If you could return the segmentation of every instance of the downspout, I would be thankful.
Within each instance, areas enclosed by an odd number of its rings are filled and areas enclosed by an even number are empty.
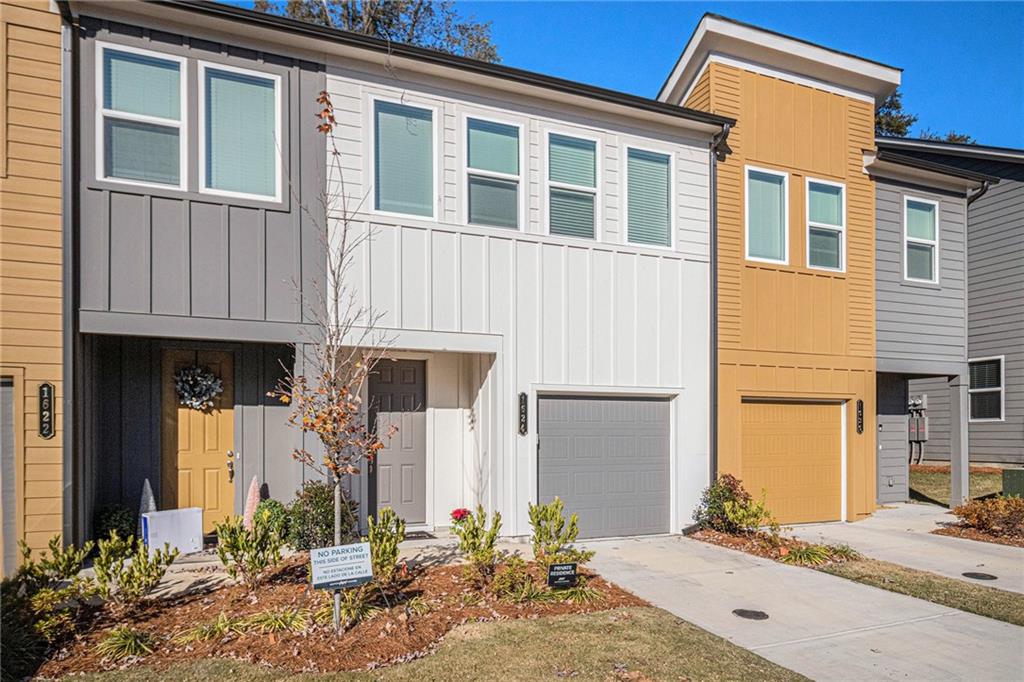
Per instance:
[[[989,189],[991,184],[989,180],[984,180],[980,188],[976,192],[972,194],[967,197],[967,205],[969,206],[978,199],[985,195]]]
[[[709,397],[709,428],[710,484],[718,478],[718,300],[717,294],[718,256],[717,234],[718,230],[717,209],[717,163],[725,160],[732,150],[726,143],[731,129],[731,124],[724,124],[722,130],[714,136],[710,147],[709,162],[710,215],[709,226],[709,296],[710,300],[709,315],[709,360],[710,364]]]
[[[75,394],[81,390],[78,379],[78,350],[76,286],[76,254],[78,198],[77,186],[78,164],[75,147],[79,138],[79,121],[77,103],[79,60],[78,25],[67,0],[58,0],[57,6],[62,18],[61,37],[62,58],[61,63],[61,219],[62,241],[62,371],[63,388],[62,407],[64,418],[62,436],[62,538],[65,545],[81,542],[83,530],[80,510],[82,478],[75,457],[82,449],[76,446],[80,437],[77,410],[80,401],[75,400]]]

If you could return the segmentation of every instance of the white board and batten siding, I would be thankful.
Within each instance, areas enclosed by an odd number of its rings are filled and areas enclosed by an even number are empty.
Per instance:
[[[394,331],[395,347],[412,352],[437,351],[478,354],[480,362],[468,364],[462,354],[461,427],[462,433],[428,434],[428,525],[447,526],[450,509],[479,503],[502,512],[506,535],[528,534],[527,504],[537,498],[536,406],[538,394],[646,395],[672,398],[672,530],[686,526],[708,477],[709,315],[708,228],[709,224],[708,139],[682,129],[493,92],[463,84],[401,74],[401,80],[369,66],[362,72],[328,65],[327,85],[335,110],[345,194],[355,211],[353,227],[372,236],[362,245],[350,277],[360,301],[380,315],[379,326]],[[433,108],[437,157],[435,220],[380,215],[373,211],[372,162],[372,109],[375,96]],[[471,115],[521,125],[521,230],[468,226],[465,214],[465,117]],[[548,131],[598,139],[598,226],[595,240],[547,235],[546,221],[545,147]],[[672,159],[674,228],[671,248],[629,245],[625,232],[624,166],[628,145],[668,152]],[[529,394],[529,435],[517,435],[518,393]],[[429,384],[447,379],[431,376],[428,364],[428,407],[433,404]],[[338,177],[331,177],[332,189],[341,189]],[[458,471],[464,484],[451,485]]]

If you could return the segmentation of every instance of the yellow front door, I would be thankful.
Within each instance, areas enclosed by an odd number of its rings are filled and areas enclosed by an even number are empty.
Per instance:
[[[743,402],[742,406],[741,477],[745,489],[758,499],[765,491],[768,508],[781,524],[841,520],[842,444],[842,405],[834,403],[767,402]]]
[[[228,469],[228,452],[234,449],[233,394],[233,357],[230,352],[169,349],[164,351],[162,359],[162,458],[161,509],[199,507],[203,509],[204,534],[212,532],[215,523],[231,515],[233,510],[234,488]],[[175,373],[180,369],[195,365],[207,368],[223,382],[223,391],[215,400],[212,408],[200,411],[180,404],[175,386]]]

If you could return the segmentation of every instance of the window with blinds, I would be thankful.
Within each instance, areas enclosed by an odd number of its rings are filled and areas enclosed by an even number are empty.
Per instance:
[[[520,146],[520,130],[518,126],[471,118],[467,118],[467,220],[469,224],[511,228],[519,228]]]
[[[434,145],[433,110],[385,101],[376,101],[374,108],[375,144],[374,149],[375,174],[374,183],[375,205],[377,210],[417,216],[434,217]]]
[[[807,179],[807,265],[811,268],[841,271],[845,270],[845,209],[844,196],[845,188],[842,184]]]
[[[595,141],[552,133],[548,140],[548,181],[549,189],[548,206],[549,233],[591,239],[595,237],[597,191],[596,187],[597,171],[597,145]]]
[[[969,362],[969,385],[970,419],[974,421],[999,421],[1003,419],[1004,387],[1003,357],[974,360]]]
[[[101,63],[99,88],[102,93],[99,128],[98,162],[97,173],[103,179],[107,179],[184,188],[185,174],[183,167],[186,158],[182,130],[184,103],[184,60],[133,49],[100,45],[98,57]]]
[[[669,155],[637,149],[629,148],[627,152],[627,220],[628,240],[633,243],[662,246],[671,246],[671,163]]]
[[[788,262],[787,213],[787,174],[758,169],[747,168],[746,195],[746,259],[780,263],[784,264]]]
[[[906,197],[904,209],[904,279],[934,283],[938,281],[938,203],[931,201]]]
[[[202,153],[203,173],[202,189],[232,195],[276,199],[280,197],[279,131],[278,78],[246,72],[201,65],[203,108],[203,146]]]

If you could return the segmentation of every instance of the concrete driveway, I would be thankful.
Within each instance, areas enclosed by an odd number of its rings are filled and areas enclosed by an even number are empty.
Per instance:
[[[597,552],[592,564],[599,573],[656,605],[779,664],[817,680],[1021,680],[1024,669],[1024,628],[891,593],[805,568],[788,566],[682,537],[670,537],[593,541],[585,544]],[[734,608],[762,611],[770,616],[765,620],[748,620],[733,614]]]
[[[988,586],[1024,593],[1024,549],[954,537],[935,535],[930,532],[956,519],[945,508],[934,505],[905,503],[879,510],[869,518],[853,523],[808,524],[795,527],[791,534],[809,542],[849,545],[869,557]],[[962,576],[963,572],[977,572],[995,575],[998,579],[990,581],[972,581]]]

